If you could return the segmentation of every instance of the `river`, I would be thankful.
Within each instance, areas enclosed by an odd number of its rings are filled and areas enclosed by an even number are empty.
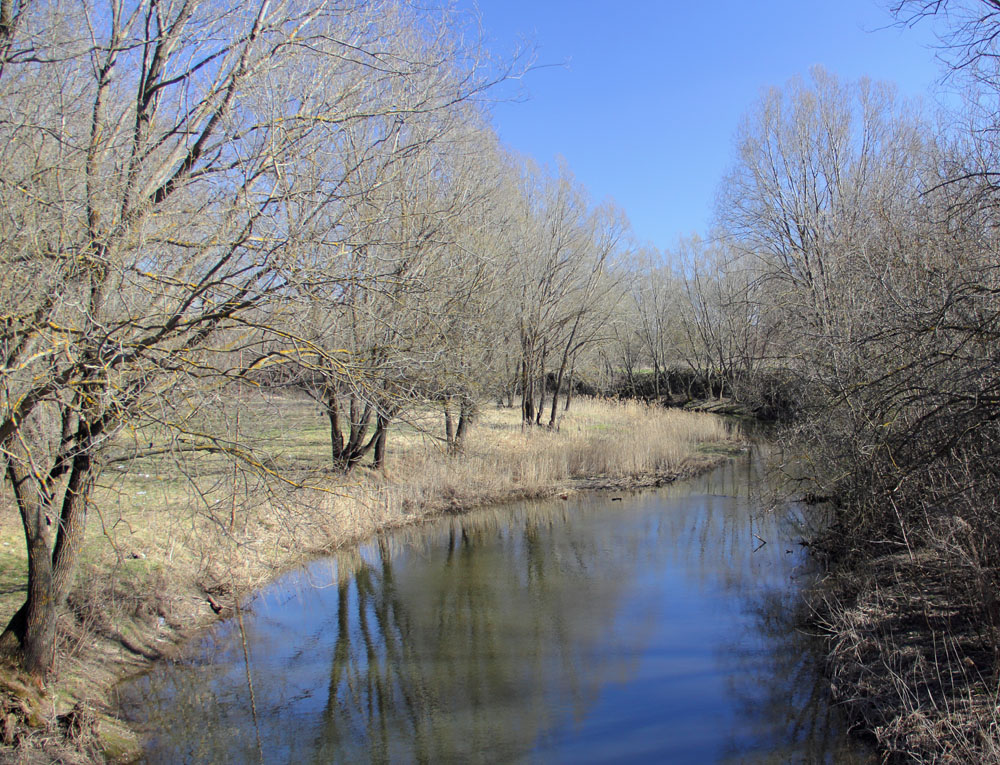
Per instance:
[[[121,689],[122,710],[145,736],[148,762],[428,762],[874,763],[871,753],[848,735],[821,674],[822,642],[800,628],[801,590],[812,578],[810,562],[800,544],[808,514],[796,504],[770,507],[760,460],[747,455],[694,480],[639,493],[595,492],[543,503],[522,503],[450,518],[383,537],[352,552],[311,564],[278,580],[246,604],[242,631],[236,619],[221,623],[187,647],[183,659],[164,663]]]

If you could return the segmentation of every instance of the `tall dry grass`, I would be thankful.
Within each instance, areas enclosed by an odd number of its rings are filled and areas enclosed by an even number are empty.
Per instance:
[[[209,514],[179,543],[169,534],[157,535],[161,554],[166,546],[200,552],[196,558],[203,580],[220,581],[231,575],[234,564],[256,585],[296,559],[363,538],[381,529],[408,524],[440,512],[456,512],[510,499],[545,496],[584,486],[613,485],[648,485],[701,469],[719,459],[709,448],[734,443],[734,425],[716,416],[653,407],[633,402],[624,403],[579,399],[556,430],[522,427],[517,409],[492,408],[483,412],[472,429],[461,454],[449,455],[437,431],[444,431],[439,413],[427,411],[400,424],[391,436],[384,470],[359,469],[346,478],[324,473],[307,481],[314,487],[265,497],[240,508],[238,529],[219,536],[225,521]],[[324,433],[314,453],[298,452],[300,463],[315,460],[317,466],[325,464],[326,446]],[[231,550],[228,556],[219,555],[221,549]]]
[[[996,639],[979,589],[974,568],[955,569],[952,549],[926,549],[914,554],[900,553],[874,558],[865,569],[839,572],[816,592],[816,612],[824,614],[824,628],[831,636],[829,671],[836,699],[858,726],[873,733],[879,748],[889,760],[919,763],[1000,763],[1000,687],[997,676]],[[844,600],[843,593],[857,593]],[[964,589],[964,598],[955,596]]]
[[[398,476],[397,486],[421,498],[462,496],[475,503],[480,496],[489,500],[500,494],[542,492],[574,479],[632,479],[676,473],[705,460],[698,447],[732,440],[732,427],[720,418],[676,410],[667,410],[634,402],[622,403],[583,399],[564,417],[557,432],[536,428],[522,429],[515,410],[491,410],[474,429],[462,455],[453,459],[442,459],[439,447],[403,448],[389,465],[390,476]]]

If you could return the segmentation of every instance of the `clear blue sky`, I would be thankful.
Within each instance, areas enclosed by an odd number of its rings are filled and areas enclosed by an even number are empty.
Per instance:
[[[497,103],[494,122],[505,144],[546,164],[562,154],[596,200],[612,196],[629,216],[638,239],[669,249],[681,235],[707,232],[719,180],[733,160],[734,134],[740,119],[766,87],[780,84],[818,64],[845,79],[870,78],[895,82],[904,96],[922,96],[933,106],[931,92],[942,72],[935,58],[933,27],[925,22],[912,29],[895,28],[882,0],[722,0],[712,3],[643,0],[477,0],[489,47],[501,56],[523,42],[534,45],[536,64],[549,65],[528,73],[522,81],[524,101]]]

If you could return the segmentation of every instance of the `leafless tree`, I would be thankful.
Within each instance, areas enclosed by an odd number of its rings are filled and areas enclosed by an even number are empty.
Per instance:
[[[445,31],[449,18],[398,2],[269,2],[229,7],[190,2],[114,2],[106,3],[4,3],[0,29],[2,125],[0,256],[2,283],[0,437],[5,473],[23,522],[29,556],[28,595],[0,642],[29,671],[43,673],[52,666],[56,616],[71,587],[85,524],[89,492],[118,429],[154,412],[151,402],[190,393],[230,374],[213,363],[233,356],[218,342],[274,329],[287,332],[288,307],[330,276],[315,257],[341,248],[327,211],[351,206],[349,129],[366,124],[364,140],[380,145],[398,141],[410,116],[444,111],[485,85],[475,71],[474,53]],[[185,432],[190,446],[238,454],[238,446],[209,433]],[[186,431],[183,422],[161,422],[160,426]]]
[[[547,363],[551,354],[557,361],[555,376],[557,393],[572,359],[596,334],[586,327],[588,319],[600,315],[614,292],[606,267],[627,243],[628,223],[613,206],[591,211],[586,195],[563,163],[556,176],[548,176],[528,167],[522,179],[522,238],[512,266],[517,281],[513,288],[520,347],[519,371],[523,423],[541,424],[547,389]],[[548,425],[555,426],[556,408],[553,401]]]

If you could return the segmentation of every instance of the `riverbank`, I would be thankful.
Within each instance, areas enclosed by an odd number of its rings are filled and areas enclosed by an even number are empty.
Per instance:
[[[738,445],[730,424],[712,416],[626,403],[577,400],[556,431],[520,428],[517,410],[497,409],[484,412],[460,455],[448,455],[434,435],[437,413],[427,412],[425,421],[412,419],[394,431],[384,471],[359,470],[346,481],[325,469],[326,435],[306,401],[281,401],[283,432],[298,470],[294,479],[260,494],[238,475],[217,478],[237,487],[228,504],[192,495],[165,462],[131,466],[127,474],[110,476],[98,492],[77,588],[71,596],[59,636],[57,672],[42,689],[7,671],[0,690],[0,755],[5,761],[82,763],[134,756],[138,742],[111,716],[115,684],[123,677],[140,671],[213,621],[231,615],[244,597],[281,573],[323,553],[353,544],[383,530],[422,522],[434,516],[520,498],[553,496],[596,487],[632,488],[660,484],[702,471],[724,460]],[[5,512],[0,530],[0,569],[3,573],[0,618],[9,618],[20,602],[24,585],[23,543],[13,512]],[[247,437],[269,437],[267,417],[258,424],[246,423]]]
[[[838,567],[812,594],[812,609],[830,638],[828,668],[834,699],[845,709],[857,729],[868,732],[888,762],[1000,763],[1000,678],[997,674],[996,632],[998,619],[996,592],[983,592],[982,578],[973,566],[956,566],[945,547],[883,555],[851,567]]]

